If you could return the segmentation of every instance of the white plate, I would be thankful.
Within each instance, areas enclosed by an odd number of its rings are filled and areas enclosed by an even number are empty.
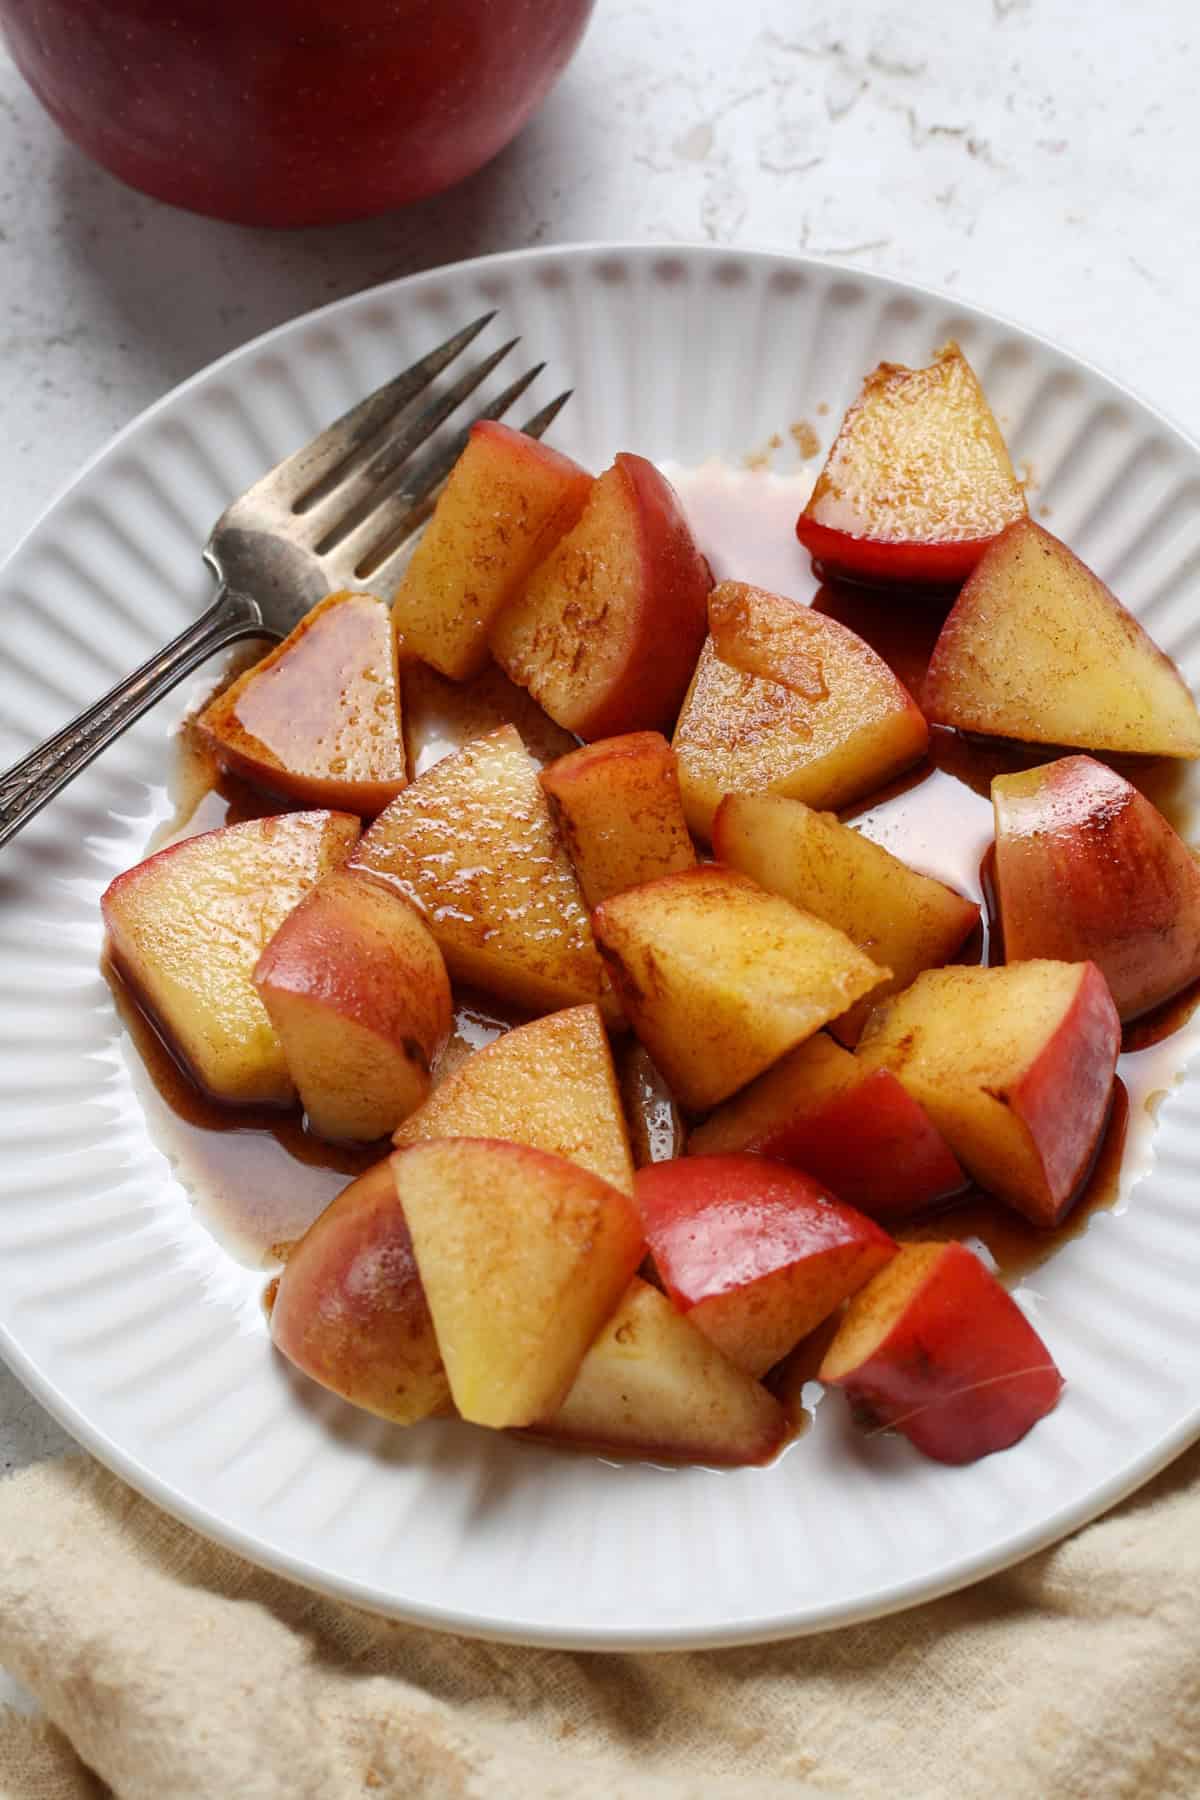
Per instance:
[[[1070,1381],[1062,1405],[1015,1450],[957,1471],[922,1462],[901,1442],[856,1440],[840,1407],[821,1406],[815,1429],[767,1471],[666,1470],[552,1453],[445,1422],[404,1433],[353,1411],[295,1378],[267,1346],[258,1277],[218,1248],[150,1139],[120,1054],[112,1000],[97,970],[102,887],[141,852],[154,819],[180,699],[153,712],[5,852],[0,873],[0,1350],[41,1401],[104,1462],[196,1528],[297,1579],[414,1622],[525,1642],[600,1648],[709,1645],[816,1630],[906,1606],[1003,1566],[1094,1515],[1158,1469],[1200,1431],[1200,1088],[1192,1078],[1163,1105],[1157,1165],[1120,1216],[1100,1215],[1021,1291]],[[596,468],[621,446],[690,465],[714,453],[736,459],[802,418],[829,429],[877,358],[919,361],[950,335],[965,345],[1061,533],[1113,583],[1197,686],[1200,681],[1200,452],[1157,415],[1095,371],[1021,330],[926,292],[819,263],[706,249],[575,248],[497,257],[395,283],[292,323],[220,362],[145,414],[87,468],[31,533],[4,571],[0,656],[0,761],[57,726],[192,617],[208,591],[197,550],[226,501],[345,406],[488,305],[550,366],[534,396],[576,386],[554,441]]]

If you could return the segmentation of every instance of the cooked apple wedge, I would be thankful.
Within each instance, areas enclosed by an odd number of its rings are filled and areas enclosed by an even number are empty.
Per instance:
[[[657,1289],[635,1278],[618,1308],[591,1345],[562,1407],[532,1427],[537,1435],[595,1449],[722,1466],[765,1463],[780,1447],[789,1429],[784,1411],[764,1387],[735,1367]]]
[[[1200,713],[1177,668],[1108,589],[1058,538],[1028,519],[1009,527],[981,560],[947,618],[930,662],[922,702],[931,722],[970,732],[1106,752],[1193,758],[1200,755]]]
[[[1087,756],[1071,756],[1037,768],[995,778],[991,784],[995,819],[995,873],[1006,958],[1010,963],[1039,957],[1095,963],[1105,976],[1122,1020],[1133,1019],[1200,978],[1200,864],[1155,806],[1117,772]]]
[[[1001,434],[975,374],[957,345],[950,343],[926,369],[882,362],[866,380],[859,396],[849,410],[796,528],[799,539],[826,570],[863,580],[918,584],[959,585],[1000,530],[1026,515],[1026,503]]]
[[[559,539],[576,524],[592,486],[592,477],[571,459],[501,422],[476,422],[395,593],[392,612],[395,629],[405,649],[456,681],[477,674],[488,661],[488,637],[493,621]]]
[[[293,1247],[280,1278],[270,1317],[271,1336],[276,1348],[307,1376],[354,1404],[404,1426],[451,1409],[449,1387],[389,1159],[385,1159],[342,1190]]]
[[[410,777],[415,779],[445,757],[508,723],[515,726],[527,750],[538,764],[547,764],[577,748],[576,738],[551,721],[529,694],[511,682],[498,666],[490,662],[479,674],[461,681],[452,681],[417,659],[402,660],[400,670],[405,745]]]
[[[642,1257],[644,1245],[637,1211],[630,1197],[571,1162],[521,1144],[462,1138],[418,1143],[393,1153],[392,1167],[455,1404],[464,1419],[495,1427],[528,1425],[558,1409],[575,1378],[591,1341],[619,1302]]]
[[[540,781],[568,849],[587,905],[593,908],[616,892],[695,865],[696,857],[683,814],[673,752],[659,732],[640,732],[598,741],[561,758],[542,771]]]
[[[929,1115],[965,1169],[986,1189],[1041,1226],[1057,1225],[1078,1194],[1104,1133],[1120,1042],[1120,1022],[1104,977],[1094,964],[1040,960],[992,968],[955,967],[923,973],[910,988],[873,1011],[857,1052],[864,1069],[890,1068]]]
[[[351,866],[391,884],[423,913],[453,977],[528,1007],[543,1010],[594,1000],[613,1006],[572,866],[559,839],[537,778],[538,770],[513,726],[502,727],[437,763],[406,790],[363,836]]]
[[[845,1390],[860,1422],[868,1428],[898,1430],[926,1455],[947,1464],[963,1464],[1013,1445],[1056,1405],[1064,1384],[1047,1347],[1011,1297],[970,1250],[958,1242],[909,1244],[851,1300],[848,1311],[820,1366],[819,1380]]]
[[[612,467],[596,480],[579,522],[533,574],[521,595],[501,613],[490,640],[496,660],[560,725],[588,740],[671,725],[706,635],[705,602],[712,578],[696,547],[674,491],[653,465],[637,455],[619,454]]]
[[[880,846],[828,814],[815,812],[801,802],[770,794],[729,795],[718,808],[713,827],[713,851],[719,860],[742,871],[761,885],[840,929],[875,961],[891,969],[891,978],[830,1027],[843,1042],[855,1044],[871,1007],[888,994],[906,988],[921,970],[946,963],[978,923],[980,908],[940,882],[918,873]]]
[[[371,594],[343,592],[329,596],[306,615],[292,633],[208,705],[197,721],[198,732],[223,767],[261,789],[313,806],[330,807],[373,817],[408,784],[395,651],[387,607]]]
[[[633,1167],[609,1044],[597,1007],[587,1005],[563,1010],[515,1028],[477,1051],[436,1087],[430,1098],[399,1127],[393,1139],[397,1146],[447,1137],[497,1138],[522,1143],[570,1160],[625,1192],[633,1192]]]
[[[691,832],[708,840],[717,807],[725,794],[767,791],[800,799],[815,807],[839,807],[880,785],[924,755],[929,737],[923,716],[908,693],[874,650],[841,624],[798,603],[737,582],[723,582],[708,599],[712,633],[703,650],[677,724],[673,741],[684,810]],[[770,656],[778,657],[780,676],[769,680],[764,674]],[[811,668],[810,693],[803,690],[797,668]]]
[[[257,819],[215,830],[171,845],[115,879],[102,897],[101,908],[115,965],[197,1084],[214,1098],[231,1103],[287,1105],[296,1098],[282,1046],[253,983],[253,970],[266,944],[309,888],[345,861],[359,834],[359,820],[346,814],[320,811]]]
[[[444,961],[423,920],[401,895],[364,875],[340,870],[325,878],[300,901],[268,943],[254,970],[254,983],[282,1043],[287,1064],[314,1134],[328,1139],[369,1141],[385,1136],[428,1096],[432,1063],[448,1035],[452,1020],[452,998]]]
[[[925,1111],[888,1068],[864,1069],[857,1059],[822,1031],[800,1045],[717,1110],[687,1140],[689,1157],[748,1152],[790,1163],[827,1185],[837,1197],[877,1220],[891,1223],[958,1192],[967,1185],[963,1170]]]
[[[885,979],[882,971],[840,932],[761,889],[736,871],[708,864],[611,897],[592,915],[597,940],[633,1027],[685,1108],[697,1111],[714,1106]]]
[[[716,1155],[658,1164],[638,1171],[635,1189],[648,1247],[669,1299],[733,1364],[752,1376],[760,1377],[891,1259],[897,1246],[876,1223],[838,1201],[810,1176],[758,1155]]]

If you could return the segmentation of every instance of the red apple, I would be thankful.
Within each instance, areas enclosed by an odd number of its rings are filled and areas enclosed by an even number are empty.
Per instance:
[[[1112,769],[1082,754],[992,780],[995,821],[995,874],[1007,961],[1041,958],[1095,962],[1105,975],[1122,1020],[1131,1019],[1171,997],[1200,976],[1200,864],[1153,804]]]
[[[1014,1444],[1055,1405],[1064,1383],[1046,1346],[1010,1296],[969,1249],[954,1242],[909,1244],[855,1296],[818,1372],[820,1381],[845,1389],[861,1422],[869,1427],[896,1429],[929,1457],[949,1464],[963,1464]]]
[[[635,1192],[650,1252],[669,1299],[739,1367],[757,1377],[765,1373],[895,1254],[895,1243],[876,1224],[838,1201],[810,1177],[761,1157],[738,1155],[713,1156],[645,1166],[635,1177]]]
[[[252,226],[330,223],[383,212],[456,183],[494,156],[526,122],[563,69],[582,34],[593,0],[457,0],[441,7],[420,0],[261,0],[182,0],[166,9],[155,0],[0,0],[0,17],[14,61],[61,128],[90,155],[124,181],[172,204]]]

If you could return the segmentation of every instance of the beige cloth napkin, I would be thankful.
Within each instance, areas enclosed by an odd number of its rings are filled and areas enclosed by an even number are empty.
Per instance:
[[[966,1592],[874,1624],[772,1646],[672,1655],[580,1655],[479,1644],[393,1624],[305,1592],[196,1537],[84,1458],[38,1466],[0,1484],[0,1661],[36,1694],[50,1723],[0,1713],[0,1796],[13,1800],[276,1800],[402,1797],[419,1800],[776,1800],[776,1796],[903,1800],[1192,1800],[1200,1791],[1200,1447],[1123,1506],[1062,1545]]]

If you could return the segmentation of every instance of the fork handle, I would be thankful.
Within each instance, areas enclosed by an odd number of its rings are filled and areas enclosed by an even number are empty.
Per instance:
[[[204,660],[218,650],[244,638],[269,636],[257,603],[244,593],[222,587],[206,612],[113,689],[0,776],[0,846],[6,843],[54,796],[120,734]]]

